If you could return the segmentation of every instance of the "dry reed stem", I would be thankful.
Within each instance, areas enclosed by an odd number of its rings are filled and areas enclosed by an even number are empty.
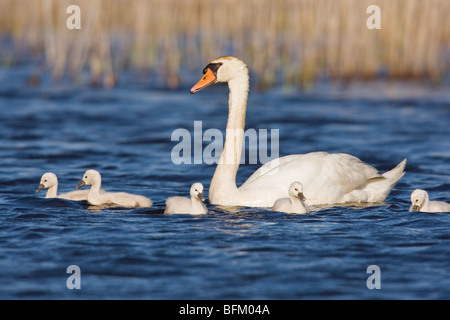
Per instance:
[[[128,67],[158,73],[170,87],[178,87],[180,69],[198,69],[215,57],[226,54],[233,54],[245,60],[262,86],[269,86],[278,81],[292,85],[303,85],[313,82],[319,75],[334,78],[372,78],[384,70],[392,78],[428,77],[437,80],[449,69],[450,43],[450,0],[338,0],[245,0],[148,0],[1,0],[0,5],[0,35],[12,37],[17,54],[24,56],[31,54],[43,55],[55,78],[68,74],[76,77],[88,67],[93,82],[114,85],[114,75]],[[82,14],[82,30],[68,30],[66,26],[66,7],[72,4],[79,4]],[[366,25],[366,7],[373,3],[381,7],[382,30],[367,30]]]

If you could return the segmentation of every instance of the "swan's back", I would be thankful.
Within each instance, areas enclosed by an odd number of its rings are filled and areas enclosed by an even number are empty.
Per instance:
[[[207,206],[202,202],[204,201],[203,192],[204,188],[201,183],[198,182],[191,185],[190,192],[191,198],[183,197],[171,197],[166,200],[166,207],[165,214],[204,214],[208,213]]]
[[[100,206],[105,205],[109,205],[123,207],[127,208],[144,207],[150,207],[153,205],[152,201],[148,198],[144,196],[131,194],[123,192],[108,192],[102,191],[101,193],[97,194],[89,192],[86,199],[91,205]]]
[[[445,202],[439,201],[430,201],[429,208],[431,212],[450,212],[450,204]]]
[[[325,152],[316,152],[312,153],[295,155],[290,155],[273,160],[259,168],[239,189],[242,191],[261,190],[271,186],[272,199],[272,203],[278,199],[284,197],[291,182],[294,180],[302,181],[304,188],[304,193],[308,203],[315,204],[316,202],[322,204],[343,202],[343,196],[353,190],[364,187],[369,181],[373,181],[379,179],[384,179],[375,168],[364,163],[356,157],[346,154],[329,154]]]
[[[186,197],[171,197],[166,200],[166,205],[165,214],[208,214],[208,209],[204,203],[197,199],[194,200]]]
[[[58,195],[58,198],[75,201],[82,201],[87,200],[88,195],[90,190],[88,189],[84,190],[77,190],[65,193]],[[98,192],[101,194],[104,194],[105,192],[106,191],[102,189]]]
[[[110,193],[106,194],[106,195],[111,203],[112,204],[124,207],[151,207],[152,205],[152,201],[148,198],[144,196],[138,195],[122,192],[113,192],[115,193]]]
[[[192,204],[192,200],[186,197],[171,197],[166,200],[166,206],[165,213],[168,214],[189,214],[191,210]]]
[[[272,208],[272,211],[285,212],[285,213],[296,214],[305,214],[310,212],[310,210],[308,206],[299,199],[286,198],[282,198],[277,200],[276,200]]]
[[[75,201],[80,201],[87,200],[87,196],[89,192],[89,190],[78,190],[66,193],[65,193],[58,195],[58,198]]]

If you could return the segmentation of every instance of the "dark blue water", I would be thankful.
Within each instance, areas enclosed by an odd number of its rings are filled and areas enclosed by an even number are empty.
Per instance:
[[[415,83],[357,83],[350,85],[319,85],[309,92],[286,92],[277,88],[264,93],[251,90],[246,128],[280,130],[280,156],[313,151],[345,152],[353,154],[384,172],[392,168],[404,158],[408,158],[407,173],[386,200],[386,204],[378,206],[316,208],[310,215],[288,215],[264,209],[235,208],[225,209],[208,205],[210,212],[207,216],[163,215],[165,199],[170,196],[187,194],[191,184],[199,180],[208,189],[215,165],[173,165],[170,155],[176,143],[171,141],[171,133],[179,127],[193,131],[194,121],[203,121],[203,130],[211,128],[225,129],[227,113],[227,87],[218,85],[191,96],[188,89],[197,79],[183,79],[181,90],[171,91],[129,75],[122,77],[118,87],[112,90],[65,84],[44,83],[41,87],[32,88],[25,86],[28,69],[0,70],[0,299],[373,299],[450,299],[450,214],[409,213],[410,193],[416,188],[427,189],[434,200],[450,201],[450,87]],[[43,199],[45,193],[35,194],[42,173],[51,171],[59,176],[61,192],[74,190],[86,168],[101,171],[105,190],[131,192],[149,196],[155,204],[151,209],[117,209],[89,210],[87,203]],[[66,268],[75,264],[81,268],[81,290],[68,290]],[[381,290],[368,290],[366,283],[370,264],[379,266],[381,273]],[[243,182],[258,166],[246,165],[239,168],[238,182]]]

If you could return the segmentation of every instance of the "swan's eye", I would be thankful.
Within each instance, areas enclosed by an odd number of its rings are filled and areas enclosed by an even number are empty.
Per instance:
[[[217,62],[219,63],[211,63],[206,66],[203,70],[203,74],[205,74],[209,68],[213,73],[215,75],[216,75],[218,68],[224,64],[221,62]]]
[[[86,179],[89,177],[85,176],[85,180]]]

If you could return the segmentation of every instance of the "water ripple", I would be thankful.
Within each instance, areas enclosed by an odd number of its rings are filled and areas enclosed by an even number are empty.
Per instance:
[[[201,165],[174,165],[170,158],[172,131],[178,128],[192,128],[194,120],[202,120],[204,129],[217,128],[223,130],[226,123],[226,88],[221,88],[193,97],[186,91],[142,90],[126,86],[126,82],[113,90],[72,88],[0,89],[0,204],[0,273],[1,298],[75,299],[80,298],[195,299],[298,299],[302,298],[413,299],[421,298],[446,299],[450,298],[449,231],[450,214],[408,213],[410,192],[418,187],[428,190],[435,200],[448,201],[450,133],[449,90],[428,88],[428,96],[403,97],[396,90],[365,98],[357,88],[343,87],[342,92],[286,93],[275,90],[263,93],[253,90],[247,116],[249,128],[280,128],[280,155],[321,150],[352,153],[383,171],[389,169],[404,158],[408,158],[407,173],[382,205],[370,206],[336,206],[316,208],[308,215],[288,215],[265,209],[215,207],[207,203],[210,212],[207,216],[163,215],[165,198],[186,193],[194,181],[202,182],[207,189],[215,166]],[[43,193],[35,194],[42,173],[53,170],[60,179],[60,192],[66,192],[74,189],[84,171],[91,168],[101,170],[105,189],[147,194],[156,205],[149,209],[91,208],[87,203],[45,198]],[[74,263],[82,269],[83,289],[77,293],[66,289],[66,267]],[[366,289],[367,267],[374,264],[380,266],[382,273],[382,290],[376,292]],[[241,166],[238,175],[240,183],[251,174],[256,166]]]

